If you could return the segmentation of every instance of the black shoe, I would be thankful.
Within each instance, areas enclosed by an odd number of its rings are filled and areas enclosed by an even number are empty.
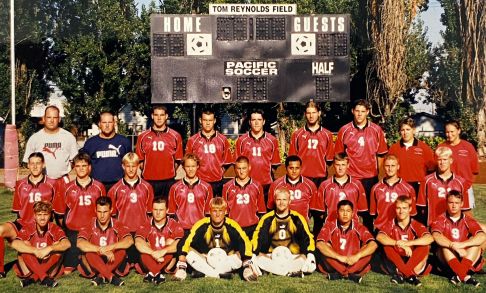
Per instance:
[[[336,273],[331,273],[329,274],[328,275],[328,279],[331,280],[338,280],[342,279],[342,276],[340,274]]]
[[[475,287],[479,287],[481,284],[481,283],[472,277],[470,277],[466,282],[465,280],[465,284],[471,285]]]
[[[420,287],[422,284],[420,280],[415,276],[413,276],[411,277],[406,279],[407,283],[408,283],[417,287]]]
[[[191,278],[202,278],[206,276],[205,274],[196,270],[192,270],[194,271],[191,274]]]
[[[21,279],[20,282],[20,286],[24,288],[30,285],[35,283],[36,281],[34,279],[30,278],[24,278],[26,279]]]
[[[219,274],[220,279],[224,279],[231,280],[233,278],[233,274],[231,273],[223,273]]]
[[[166,280],[165,276],[163,274],[159,273],[158,275],[153,278],[153,283],[156,285],[160,284],[165,282]]]
[[[455,275],[449,279],[450,283],[452,283],[452,284],[457,286],[460,285],[461,282],[459,278],[457,278],[459,277]]]
[[[143,279],[143,282],[150,283],[154,282],[155,277],[149,273],[148,274],[147,273]]]
[[[115,286],[122,286],[124,285],[124,281],[119,277],[115,275],[114,275],[111,280],[110,283],[111,284]]]
[[[402,276],[395,274],[395,276],[394,274],[390,280],[392,283],[397,284],[403,284],[404,282],[404,278]]]
[[[358,284],[360,284],[362,280],[362,277],[360,275],[356,274],[350,274],[348,277],[348,279]]]
[[[290,272],[286,275],[289,277],[300,278],[304,278],[304,275],[302,271],[298,271],[294,272]]]
[[[58,285],[57,281],[54,280],[54,279],[47,277],[40,283],[40,284],[44,286],[53,288],[57,286]]]
[[[91,279],[91,284],[92,282],[93,286],[99,286],[104,284],[105,282],[104,278],[99,276],[96,276]]]
[[[6,272],[2,271],[1,273],[0,271],[0,279],[6,278]]]

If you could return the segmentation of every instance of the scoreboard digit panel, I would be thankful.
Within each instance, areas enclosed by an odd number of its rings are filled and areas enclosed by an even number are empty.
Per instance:
[[[349,101],[349,82],[350,76],[349,53],[349,15],[180,15],[152,14],[151,19],[151,45],[152,103],[265,102],[303,102],[311,97],[319,101]]]

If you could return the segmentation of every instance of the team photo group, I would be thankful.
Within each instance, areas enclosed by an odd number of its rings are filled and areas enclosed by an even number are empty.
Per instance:
[[[80,150],[73,134],[60,127],[60,110],[52,105],[45,109],[42,128],[28,139],[23,158],[30,174],[16,183],[12,210],[17,216],[15,221],[0,224],[0,277],[5,277],[4,258],[6,243],[19,254],[11,272],[18,276],[22,287],[37,283],[49,287],[56,287],[61,276],[77,271],[87,284],[123,286],[126,275],[137,272],[144,282],[159,284],[169,280],[204,277],[253,281],[266,274],[300,278],[317,271],[329,280],[346,279],[359,284],[371,269],[389,275],[392,283],[422,286],[421,277],[433,273],[448,279],[454,285],[481,286],[474,274],[483,270],[482,252],[486,245],[485,226],[474,218],[475,199],[472,185],[479,170],[478,156],[472,144],[460,138],[462,126],[456,121],[445,122],[445,140],[434,150],[415,137],[415,121],[404,116],[399,125],[400,140],[388,147],[382,128],[368,119],[370,104],[364,100],[355,101],[352,107],[353,120],[341,127],[336,137],[320,123],[321,107],[312,100],[305,105],[305,125],[293,132],[285,158],[285,175],[278,177],[275,173],[281,162],[278,139],[265,130],[265,113],[258,108],[247,112],[250,130],[238,138],[234,147],[224,135],[215,129],[217,113],[209,106],[199,112],[200,131],[189,138],[184,147],[181,135],[168,126],[169,114],[165,105],[154,105],[151,114],[151,127],[138,135],[134,149],[128,138],[117,133],[116,117],[110,112],[100,112],[98,124],[100,133],[89,138]],[[235,178],[227,178],[223,175],[231,168]]]

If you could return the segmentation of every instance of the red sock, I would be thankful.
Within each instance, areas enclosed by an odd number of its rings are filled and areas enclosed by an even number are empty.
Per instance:
[[[147,254],[141,254],[141,261],[144,266],[154,275],[158,274],[161,270],[167,266],[172,259],[172,255],[167,255],[164,257],[164,261],[161,263],[159,263],[149,255]]]
[[[463,266],[459,261],[457,258],[452,258],[448,263],[450,267],[457,275],[461,281],[466,277],[467,273],[467,271],[465,271]]]
[[[461,264],[463,268],[464,272],[465,277],[466,276],[471,268],[472,268],[473,262],[465,257],[463,258],[462,259]]]
[[[0,272],[4,272],[4,253],[5,247],[4,238],[2,237],[0,237]]]
[[[90,252],[85,255],[88,262],[91,267],[96,271],[103,277],[109,280],[111,279],[113,275],[112,270],[110,270],[108,266],[105,262],[101,256],[96,253],[95,253]]]
[[[32,278],[35,280],[44,280],[47,276],[46,271],[43,266],[39,263],[38,259],[32,254],[22,254],[22,257],[28,269],[33,273]]]
[[[351,274],[358,274],[362,276],[369,271],[371,267],[370,268],[371,255],[362,258],[356,263],[348,268],[348,273]]]
[[[423,262],[428,256],[429,252],[429,247],[427,246],[418,246],[413,249],[412,255],[406,264],[407,267],[410,272],[410,275],[405,277],[407,277],[416,276],[415,269],[419,263]]]
[[[336,272],[343,276],[347,276],[348,274],[347,270],[347,266],[344,264],[335,259],[329,258],[328,258],[324,260],[325,265],[326,264],[328,272],[332,273]]]
[[[395,249],[394,247],[389,246],[385,246],[384,249],[386,255],[389,260],[397,267],[398,271],[406,277],[410,277],[413,273],[413,267],[410,271],[410,267],[405,263],[400,255]]]

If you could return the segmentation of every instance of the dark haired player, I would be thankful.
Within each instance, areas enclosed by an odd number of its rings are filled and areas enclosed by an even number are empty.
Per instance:
[[[153,106],[151,116],[153,123],[151,128],[143,132],[138,136],[136,148],[136,152],[142,164],[142,178],[150,183],[153,187],[155,196],[167,198],[169,193],[170,188],[174,183],[174,179],[179,163],[183,156],[182,139],[180,134],[167,126],[167,121],[169,117],[167,107],[160,105]]]
[[[186,145],[186,149],[185,153],[194,153],[200,160],[200,166],[197,173],[197,176],[204,181],[211,184],[215,196],[221,196],[222,192],[224,171],[233,163],[233,159],[229,143],[226,137],[215,129],[216,120],[214,110],[207,108],[202,111],[199,121],[201,125],[201,131],[189,138]]]
[[[337,205],[337,219],[327,220],[317,238],[317,252],[319,267],[322,273],[327,273],[330,280],[334,280],[346,278],[360,284],[363,276],[370,270],[370,263],[372,255],[378,247],[371,233],[360,223],[354,219],[353,204],[350,200],[342,200]]]

